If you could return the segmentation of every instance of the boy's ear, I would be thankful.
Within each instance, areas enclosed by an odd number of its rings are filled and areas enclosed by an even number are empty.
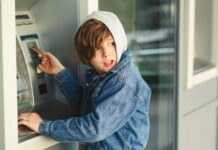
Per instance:
[[[84,64],[89,65],[90,64],[90,60],[89,62],[88,60],[84,58],[83,61]]]

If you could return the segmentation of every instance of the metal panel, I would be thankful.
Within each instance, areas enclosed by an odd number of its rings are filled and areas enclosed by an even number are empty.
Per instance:
[[[48,51],[55,55],[72,74],[78,80],[78,60],[77,55],[74,49],[73,44],[74,33],[76,29],[78,22],[77,4],[77,0],[61,0],[63,1],[55,0],[41,0],[36,3],[30,10],[30,11],[38,29],[40,36],[39,44],[44,46],[43,48]],[[50,84],[54,94],[55,99],[60,100],[65,99],[62,94],[58,88],[54,83],[53,79],[50,79]]]
[[[16,11],[27,11],[31,8],[33,8],[31,7],[35,5],[34,4],[38,1],[40,0],[15,0],[16,6]]]

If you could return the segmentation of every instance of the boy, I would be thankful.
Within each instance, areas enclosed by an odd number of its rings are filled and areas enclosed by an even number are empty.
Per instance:
[[[143,150],[147,144],[149,132],[149,122],[148,113],[150,100],[151,90],[141,76],[136,66],[132,63],[130,51],[127,47],[127,39],[122,25],[116,15],[110,12],[101,11],[97,11],[88,16],[80,25],[75,35],[74,43],[78,56],[82,62],[90,66],[86,74],[86,86],[82,87],[69,73],[59,61],[51,53],[45,53],[39,56],[42,60],[40,67],[44,72],[55,75],[55,78],[61,90],[73,108],[79,111],[80,117],[74,117],[64,120],[49,121],[41,119],[39,115],[35,113],[24,113],[19,116],[19,123],[27,126],[36,132],[62,142],[73,141],[88,142],[88,149],[122,150],[125,149]]]

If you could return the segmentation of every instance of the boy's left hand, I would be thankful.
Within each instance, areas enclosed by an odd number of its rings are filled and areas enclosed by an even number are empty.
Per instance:
[[[38,129],[39,125],[43,120],[40,118],[39,114],[35,113],[23,113],[19,115],[18,118],[18,125],[24,125],[31,129],[37,133],[39,133]]]

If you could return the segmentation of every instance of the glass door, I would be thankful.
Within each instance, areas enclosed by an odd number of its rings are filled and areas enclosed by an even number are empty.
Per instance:
[[[146,150],[172,150],[176,149],[176,95],[177,84],[176,86],[177,76],[176,70],[177,62],[177,43],[176,38],[178,37],[177,32],[177,4],[176,0],[122,0],[119,1],[115,0],[99,0],[99,10],[104,10],[113,12],[118,15],[125,29],[128,40],[128,46],[131,50],[133,55],[133,61],[138,67],[145,81],[149,84],[152,89],[152,95],[150,109],[150,115],[151,127],[149,141]]]

